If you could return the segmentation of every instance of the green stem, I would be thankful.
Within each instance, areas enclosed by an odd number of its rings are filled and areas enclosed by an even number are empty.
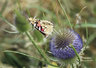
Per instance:
[[[86,39],[87,43],[86,41],[86,46],[88,46],[88,27],[86,25],[86,37],[87,41]],[[86,24],[87,24],[86,20],[85,23]]]
[[[73,45],[70,46],[73,48],[73,49],[75,53],[79,60],[79,64],[80,62],[80,57]]]
[[[44,50],[40,50],[42,49],[38,46],[37,46],[29,32],[25,32],[28,37],[33,44],[34,46],[38,51],[44,59],[48,62],[49,62],[49,61],[45,55],[46,54],[42,51]]]
[[[74,68],[74,65],[72,63],[72,68]]]
[[[63,11],[66,17],[71,28],[72,30],[72,26],[69,19],[67,14],[60,1],[61,0],[58,0],[59,3],[61,8],[62,8]]]

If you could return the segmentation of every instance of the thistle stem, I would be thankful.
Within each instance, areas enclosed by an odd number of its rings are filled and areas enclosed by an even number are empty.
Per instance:
[[[80,57],[73,45],[70,46],[73,48],[73,49],[75,53],[79,60],[79,64],[80,62]]]
[[[47,62],[49,63],[49,61],[45,55],[46,54],[42,51],[44,50],[40,50],[42,49],[38,46],[37,46],[29,32],[25,32],[28,37],[32,43],[33,45],[38,51],[41,55],[46,61]]]

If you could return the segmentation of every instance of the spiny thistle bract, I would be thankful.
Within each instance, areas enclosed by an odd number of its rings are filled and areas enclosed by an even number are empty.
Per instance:
[[[75,58],[76,55],[72,47],[70,46],[73,45],[77,52],[77,53],[81,53],[80,52],[83,47],[83,43],[81,37],[80,39],[80,35],[73,30],[71,29],[61,29],[61,30],[57,32],[53,35],[51,40],[50,43],[50,50],[54,56],[58,58],[64,60],[62,59],[66,60]]]

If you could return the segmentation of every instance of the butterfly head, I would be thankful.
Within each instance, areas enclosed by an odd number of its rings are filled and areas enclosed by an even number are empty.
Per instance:
[[[30,18],[32,17],[28,18],[28,19],[31,24],[35,24],[36,20],[35,18]]]

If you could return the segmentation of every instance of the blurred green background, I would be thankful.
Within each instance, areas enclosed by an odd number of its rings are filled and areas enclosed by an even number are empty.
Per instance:
[[[84,51],[84,54],[83,57],[90,57],[91,58],[91,60],[84,60],[84,61],[82,61],[81,66],[79,66],[79,68],[96,68],[96,0],[60,0],[61,3],[66,12],[66,14],[64,12],[59,3],[58,3],[58,0],[0,0],[0,68],[50,68],[50,67],[48,67],[48,66],[41,62],[40,61],[34,58],[33,57],[36,57],[41,59],[41,57],[40,54],[36,51],[36,48],[35,48],[32,46],[32,44],[26,36],[25,34],[21,34],[21,33],[11,33],[7,31],[11,31],[11,32],[14,32],[16,30],[8,25],[6,22],[10,22],[11,24],[15,25],[14,21],[15,21],[14,18],[15,18],[15,13],[14,13],[14,9],[18,8],[18,7],[21,8],[21,11],[23,12],[25,17],[26,17],[26,20],[28,17],[35,17],[36,16],[37,19],[41,19],[41,20],[48,20],[48,21],[51,21],[54,24],[55,27],[54,27],[54,29],[57,29],[57,28],[60,29],[61,27],[64,27],[64,28],[70,28],[70,24],[69,24],[68,19],[70,20],[72,26],[73,26],[73,28],[76,32],[78,32],[82,38],[84,43],[84,45],[86,44],[89,47]],[[44,49],[45,52],[47,53],[48,47],[49,46],[49,41],[51,39],[45,40],[44,36],[38,31],[37,30],[33,30],[34,28],[32,28],[32,30],[30,32],[32,35],[36,43],[37,43],[38,46],[40,46],[41,48]],[[12,53],[12,52],[4,52],[5,50],[13,50],[13,51],[17,51],[20,52],[19,54],[18,53]],[[24,56],[24,54],[27,54],[30,55],[30,56]],[[66,14],[67,14],[68,17],[68,19],[66,18]],[[24,53],[23,55],[21,54],[20,53]],[[30,57],[30,56],[33,56],[33,57]],[[52,66],[51,68],[53,68]],[[87,59],[87,58],[84,58]]]

